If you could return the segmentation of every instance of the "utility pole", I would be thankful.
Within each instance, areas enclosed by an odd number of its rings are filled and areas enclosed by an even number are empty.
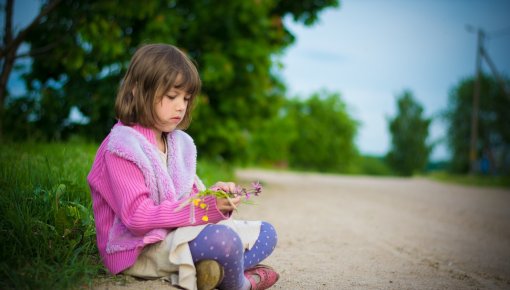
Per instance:
[[[473,94],[472,106],[471,123],[471,130],[470,153],[469,157],[470,159],[470,174],[475,174],[478,168],[477,164],[478,126],[479,101],[480,97],[481,68],[481,64],[483,51],[483,42],[485,35],[482,29],[479,28],[477,31],[477,42],[476,65],[476,79]]]
[[[498,72],[494,63],[487,52],[484,47],[484,42],[487,35],[481,28],[475,29],[472,25],[467,25],[466,28],[468,32],[476,32],[477,36],[476,61],[476,78],[474,86],[472,102],[471,123],[471,133],[469,157],[470,167],[470,174],[475,174],[479,171],[478,164],[478,131],[480,104],[480,99],[482,67],[482,62],[484,58],[497,81],[498,81],[502,91],[505,96],[510,98],[510,91],[507,87],[507,83]],[[493,38],[496,36],[510,35],[510,26],[500,31],[489,33],[488,37]],[[491,144],[484,144],[489,146]]]

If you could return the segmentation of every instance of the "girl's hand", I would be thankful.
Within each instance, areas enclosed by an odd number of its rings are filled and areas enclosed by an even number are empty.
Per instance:
[[[219,210],[224,214],[229,214],[227,213],[231,212],[237,208],[241,201],[241,197],[236,197],[234,198],[229,198],[231,199],[223,198],[216,198],[216,205],[218,209]]]
[[[227,214],[232,211],[237,209],[237,207],[240,203],[241,201],[241,197],[229,198],[221,198],[217,197],[216,202],[218,210],[220,210],[223,214]],[[219,190],[223,191],[227,193],[231,193],[235,192],[236,188],[236,185],[232,182],[222,182],[220,181],[215,184],[210,188],[214,190]]]
[[[233,182],[224,182],[220,181],[211,186],[211,189],[217,190],[221,190],[227,193],[230,193],[235,192],[236,186]]]

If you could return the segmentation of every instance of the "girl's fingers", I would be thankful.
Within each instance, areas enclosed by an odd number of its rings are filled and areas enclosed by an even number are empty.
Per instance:
[[[232,208],[232,210],[236,210],[237,209],[236,204],[235,205],[231,198],[227,198],[227,200]]]
[[[220,211],[231,211],[236,210],[241,200],[240,197],[235,197],[237,198],[217,198],[217,206]]]
[[[235,188],[236,188],[235,184],[232,182],[220,182],[222,181],[218,182],[212,187],[210,188],[214,188],[219,189],[226,192],[235,192]]]
[[[232,182],[228,182],[227,184],[229,192],[235,192],[235,187],[236,187],[234,183]]]
[[[229,199],[233,202],[232,203],[236,205],[236,206],[240,204],[241,201],[241,197],[237,196],[239,197],[237,197]]]

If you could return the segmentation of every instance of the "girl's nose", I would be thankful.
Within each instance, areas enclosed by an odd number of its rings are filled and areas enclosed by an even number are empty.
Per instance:
[[[182,111],[186,109],[187,104],[187,100],[186,102],[185,98],[180,98],[180,102],[178,104],[178,110]]]

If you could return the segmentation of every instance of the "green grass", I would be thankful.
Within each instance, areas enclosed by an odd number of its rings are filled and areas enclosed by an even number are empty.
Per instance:
[[[46,289],[55,288],[64,289],[77,287],[86,283],[93,277],[104,271],[99,263],[95,242],[95,231],[89,191],[86,182],[86,176],[92,163],[96,146],[90,145],[40,144],[3,144],[0,149],[0,161],[2,165],[0,172],[0,243],[2,247],[0,254],[0,289]]]
[[[453,183],[458,184],[471,186],[490,187],[510,187],[510,176],[492,176],[470,175],[457,175],[438,171],[440,172],[434,172],[427,175],[431,179],[443,182]]]
[[[356,166],[358,170],[354,170],[354,173],[357,174],[377,176],[389,176],[394,175],[394,173],[384,160],[384,157],[366,155],[360,156],[360,160]]]
[[[95,229],[90,194],[86,179],[98,146],[94,144],[80,144],[72,143],[46,144],[17,143],[0,145],[0,246],[0,289],[66,289],[88,287],[97,277],[107,274],[100,262],[96,246]],[[221,164],[200,160],[198,170],[205,183],[210,185],[215,179],[232,180],[233,170],[226,164]]]

